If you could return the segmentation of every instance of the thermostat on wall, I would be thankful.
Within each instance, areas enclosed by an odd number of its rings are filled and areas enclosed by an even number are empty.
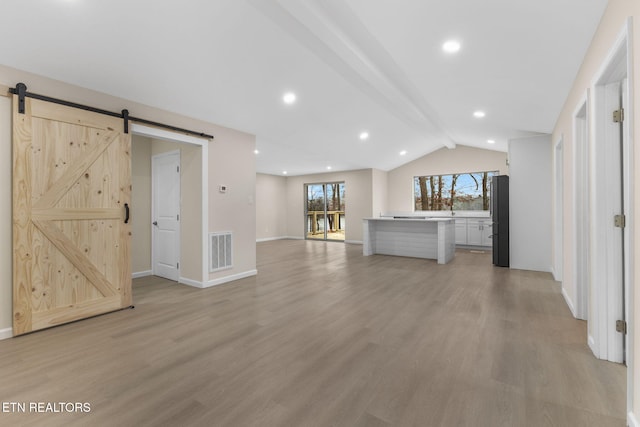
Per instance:
[[[219,185],[218,188],[220,193],[226,193],[227,191],[227,186],[225,185]]]

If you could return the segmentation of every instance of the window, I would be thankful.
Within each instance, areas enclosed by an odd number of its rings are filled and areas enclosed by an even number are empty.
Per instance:
[[[490,187],[491,177],[499,175],[499,171],[464,173],[447,175],[419,176],[414,177],[414,211],[436,211],[449,210],[453,211],[464,210],[489,210],[490,204]]]

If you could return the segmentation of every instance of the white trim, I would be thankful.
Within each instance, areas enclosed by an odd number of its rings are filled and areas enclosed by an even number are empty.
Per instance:
[[[573,303],[570,297],[564,288],[562,288],[561,292],[565,300],[565,301],[573,316],[576,317],[576,311]]]
[[[589,202],[589,188],[588,184],[589,176],[589,134],[590,124],[589,103],[590,99],[589,88],[583,94],[574,111],[572,117],[573,141],[572,140],[573,174],[572,202],[573,210],[573,236],[572,243],[573,249],[572,266],[574,295],[576,299],[576,309],[574,313],[575,317],[587,321],[589,306],[588,300],[589,296],[589,223],[590,219]],[[584,109],[584,117],[581,115]]]
[[[594,354],[599,358],[615,362],[623,362],[623,336],[615,332],[615,321],[622,317],[622,296],[619,288],[608,283],[621,283],[621,272],[613,266],[620,257],[622,250],[612,229],[612,216],[621,212],[613,206],[613,193],[609,190],[619,179],[616,172],[619,160],[612,157],[611,149],[605,142],[619,137],[616,129],[610,125],[610,112],[606,111],[606,103],[610,103],[610,108],[619,105],[615,101],[618,89],[613,85],[627,78],[628,82],[627,92],[632,85],[631,54],[631,19],[627,21],[591,82],[591,94],[592,98],[589,143],[590,171],[589,192],[590,214],[590,272],[591,282],[590,299],[595,302],[589,311],[589,323],[593,322]],[[621,195],[629,218],[628,225],[625,229],[625,246],[630,244],[629,237],[633,227],[632,215],[628,215],[633,202],[633,196],[629,191],[630,182],[630,158],[623,158],[625,162],[623,172],[625,193]],[[625,300],[628,306],[630,289],[632,288],[632,277],[627,277],[625,281]],[[632,142],[630,136],[624,140],[623,154],[628,157]],[[631,246],[630,250],[625,250],[625,271],[629,271]],[[632,347],[628,344],[626,358],[628,362],[633,360]],[[633,381],[631,376],[627,383],[627,404]],[[633,107],[633,99],[630,93],[626,98],[627,104],[626,108]],[[628,111],[626,115],[632,122],[633,112]],[[633,332],[626,336],[631,344]]]
[[[553,177],[553,203],[554,211],[553,244],[554,252],[552,272],[555,280],[561,282],[563,281],[564,257],[564,166],[564,136],[562,133],[554,146],[553,157],[554,162]]]
[[[363,245],[363,241],[351,240],[345,240],[344,243],[348,244],[352,244]]]
[[[178,283],[198,288],[203,288],[205,287],[202,281],[198,281],[182,277],[180,277],[178,281]]]
[[[215,279],[210,280],[204,284],[204,288],[212,287],[215,286],[230,282],[257,275],[257,269],[251,270],[236,274]]]
[[[171,142],[178,142],[199,145],[204,145],[208,143],[209,139],[202,137],[198,137],[153,127],[143,125],[132,122],[131,129],[132,133],[152,138],[159,139]]]
[[[633,412],[631,410],[627,415],[627,423],[629,427],[640,427],[640,422],[639,424]]]
[[[625,188],[627,199],[626,213],[629,218],[628,225],[625,230],[625,251],[627,262],[625,266],[626,281],[625,310],[628,333],[626,337],[627,387],[627,409],[633,408],[635,377],[635,342],[634,338],[635,332],[635,268],[631,261],[635,259],[635,242],[633,237],[635,233],[635,224],[633,219],[636,215],[634,206],[636,202],[635,191],[635,165],[634,158],[635,154],[634,143],[634,122],[635,112],[634,85],[634,50],[633,17],[628,17],[626,22],[627,42],[627,78],[625,106],[629,119],[625,123],[626,128],[624,128],[627,153],[626,154],[626,176],[627,184]],[[629,412],[633,422],[638,425],[633,412]]]
[[[594,337],[592,335],[588,335],[588,341],[587,343],[589,348],[592,350],[593,354],[597,357],[597,348],[596,346]]]
[[[12,338],[13,336],[12,328],[3,328],[5,329],[0,329],[0,340],[9,339],[7,338]]]
[[[134,279],[138,278],[145,277],[152,275],[152,270],[147,270],[145,271],[141,271],[132,273],[132,278]]]
[[[635,377],[634,351],[635,319],[634,263],[635,247],[633,237],[635,233],[634,214],[635,195],[634,182],[634,130],[635,102],[634,95],[633,18],[629,17],[602,65],[592,81],[593,109],[591,124],[593,131],[590,136],[590,155],[596,156],[595,140],[599,142],[598,146],[602,148],[602,137],[605,133],[601,127],[606,118],[600,119],[594,113],[607,114],[597,111],[600,103],[596,103],[596,95],[602,96],[606,83],[626,80],[626,88],[623,83],[623,98],[626,120],[623,126],[623,157],[624,163],[622,169],[624,188],[623,198],[627,225],[624,230],[624,282],[625,318],[628,330],[626,337],[627,386],[626,399],[627,410],[633,408]],[[603,283],[602,279],[609,279],[610,274],[603,274],[600,270],[606,269],[606,263],[600,260],[601,253],[593,254],[604,246],[603,238],[592,235],[590,247],[594,249],[591,255],[591,260],[599,264],[591,272],[593,288]],[[611,331],[613,323],[603,324],[602,319],[610,319],[609,313],[592,316],[590,312],[588,317],[597,319],[594,339],[610,338],[616,333]],[[601,290],[592,294],[601,304],[592,304],[594,309],[616,314],[611,305],[603,301],[613,301],[617,295]],[[601,218],[601,208],[590,199],[592,213],[592,223],[610,220],[610,218]],[[593,347],[589,346],[594,350],[603,349],[610,350],[611,344],[595,342]],[[594,351],[597,357],[617,361],[609,354],[600,354]],[[629,411],[628,420],[634,425],[638,425],[633,413]],[[598,178],[593,173],[589,182],[594,187],[598,182]],[[595,160],[590,159],[591,171],[597,172]],[[592,226],[591,232],[602,231]],[[607,244],[606,251],[610,249]]]
[[[201,230],[202,242],[201,241],[202,248],[202,279],[203,281],[207,279],[209,274],[208,269],[209,265],[208,260],[209,260],[208,243],[209,221],[209,184],[208,173],[209,163],[208,144],[202,144],[202,163],[201,167],[202,173],[202,193],[201,197],[202,209],[202,219]]]
[[[281,236],[279,237],[260,238],[258,238],[256,239],[256,243],[271,241],[287,239],[287,237],[285,236]]]
[[[297,236],[286,236],[285,239],[300,240],[307,240],[303,237]]]
[[[230,282],[257,275],[257,270],[255,269],[244,272],[215,279],[210,280],[206,282],[201,282],[181,277],[179,280],[179,283],[203,289],[223,284]]]

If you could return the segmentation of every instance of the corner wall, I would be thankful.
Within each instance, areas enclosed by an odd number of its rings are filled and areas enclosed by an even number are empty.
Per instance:
[[[510,169],[509,192],[509,230],[510,268],[518,269],[550,272],[552,247],[551,234],[551,196],[552,192],[551,141],[549,135],[540,136],[509,140],[509,159]]]
[[[281,176],[262,174],[256,174],[256,240],[259,241],[283,238],[287,236],[287,178]]]

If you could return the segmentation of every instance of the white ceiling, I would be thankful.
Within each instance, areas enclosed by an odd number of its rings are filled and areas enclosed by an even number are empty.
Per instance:
[[[388,170],[445,146],[464,145],[506,151],[508,138],[551,132],[606,5],[606,0],[194,0],[181,1],[135,0],[3,0],[0,33],[0,60],[3,64],[257,135],[257,172],[291,175],[349,169],[372,168]],[[440,46],[449,38],[459,39],[463,48],[455,55],[444,54]],[[283,105],[282,94],[293,90],[298,98],[294,106]],[[472,113],[479,108],[487,113],[484,119],[473,118]],[[366,129],[371,137],[363,143],[357,136]]]

